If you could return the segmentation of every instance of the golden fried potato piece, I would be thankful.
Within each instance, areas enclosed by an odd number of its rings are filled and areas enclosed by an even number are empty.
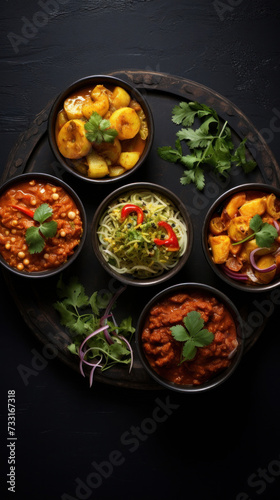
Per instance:
[[[252,217],[256,215],[261,215],[265,213],[267,206],[266,196],[261,198],[257,198],[250,201],[245,202],[239,209],[240,214],[244,216],[248,216]]]
[[[225,263],[228,258],[230,249],[231,242],[229,237],[227,235],[223,235],[215,236],[210,235],[209,238],[209,243],[212,251],[213,259],[214,263],[218,264],[222,264]]]
[[[136,136],[140,129],[140,119],[138,115],[135,110],[129,107],[125,107],[114,111],[110,118],[111,126],[117,130],[118,134],[118,139],[121,140],[130,139]]]
[[[267,201],[267,211],[269,215],[276,219],[276,220],[280,218],[280,212],[278,211],[277,210],[275,206],[276,196],[272,193],[268,196]]]
[[[269,267],[275,263],[275,258],[272,254],[268,254],[261,257],[256,263],[259,268],[264,269]],[[276,271],[276,269],[273,270],[265,273],[255,270],[255,274],[258,279],[262,282],[265,283],[269,283],[274,278]]]
[[[82,112],[85,118],[89,119],[94,112],[97,112],[102,118],[106,114],[109,109],[109,100],[106,89],[103,85],[96,85],[92,91],[90,98],[86,99],[82,107]]]
[[[94,149],[105,159],[108,165],[114,165],[119,159],[122,149],[120,141],[116,138],[115,138],[113,143],[109,143],[103,142],[100,144],[93,144]]]
[[[253,233],[249,226],[250,221],[251,217],[247,216],[237,216],[230,221],[228,228],[228,237],[235,242],[241,241],[243,239]]]
[[[128,93],[122,88],[118,86],[116,86],[112,92],[111,101],[115,109],[118,109],[122,107],[127,107],[129,104],[131,99]]]
[[[119,160],[119,164],[127,170],[128,170],[134,167],[138,161],[140,156],[140,153],[138,152],[122,152],[120,155]]]
[[[122,167],[118,165],[113,165],[115,166],[109,166],[109,176],[112,177],[116,177],[121,175],[126,171],[125,168]]]
[[[94,151],[91,152],[91,153],[87,155],[86,159],[88,164],[88,171],[87,173],[89,178],[102,178],[109,174],[109,171],[108,166],[104,158],[100,155]]]
[[[87,139],[85,130],[84,125],[84,121],[77,119],[73,119],[75,120],[70,120],[63,125],[58,134],[57,139],[57,145],[61,154],[66,158],[71,159],[77,159],[81,158],[89,153],[91,149],[91,144]]]
[[[235,217],[238,213],[238,209],[246,202],[246,194],[244,193],[240,193],[233,196],[225,208],[225,210],[229,217],[231,218]]]

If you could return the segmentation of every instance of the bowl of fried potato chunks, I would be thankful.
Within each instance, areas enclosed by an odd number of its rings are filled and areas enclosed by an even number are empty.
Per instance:
[[[59,163],[70,173],[89,182],[98,183],[106,183],[122,179],[132,174],[143,164],[152,146],[154,129],[152,113],[146,100],[139,91],[128,83],[112,76],[106,75],[97,75],[83,78],[73,83],[57,97],[50,111],[48,126],[48,136],[51,149]]]
[[[228,284],[242,291],[255,292],[265,292],[279,286],[280,282],[280,190],[272,185],[257,183],[248,183],[233,188],[222,194],[214,203],[207,213],[202,230],[202,243],[206,259],[215,274]]]

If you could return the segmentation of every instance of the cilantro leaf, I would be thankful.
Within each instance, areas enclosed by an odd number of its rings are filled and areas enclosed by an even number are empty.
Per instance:
[[[257,232],[262,228],[263,222],[261,216],[258,214],[256,214],[250,221],[249,227],[255,232]]]
[[[44,249],[46,239],[54,237],[57,231],[57,221],[44,222],[52,216],[53,212],[52,208],[47,204],[43,202],[35,211],[33,217],[34,221],[38,222],[40,226],[30,226],[26,231],[25,236],[26,242],[28,246],[30,254],[39,253]]]
[[[197,311],[190,311],[187,316],[184,317],[183,321],[186,328],[189,332],[191,337],[197,333],[203,328],[204,322],[203,318],[202,318],[200,313]]]
[[[214,334],[206,329],[204,329],[204,321],[201,315],[198,311],[190,311],[183,319],[184,326],[180,324],[173,326],[170,328],[173,338],[178,341],[184,342],[181,355],[181,359],[180,364],[186,361],[193,360],[197,352],[197,348],[200,348],[209,345],[214,339]]]
[[[275,227],[268,223],[263,221],[260,215],[256,214],[250,221],[249,225],[250,229],[254,232],[249,235],[242,240],[233,243],[233,245],[240,244],[254,237],[255,237],[258,247],[263,248],[269,248],[273,244],[274,240],[278,237],[278,233]]]
[[[174,338],[179,341],[184,341],[190,338],[190,336],[186,330],[182,325],[178,325],[171,327],[171,331]]]
[[[205,184],[205,180],[203,170],[204,166],[210,167],[216,175],[228,176],[233,164],[240,166],[246,174],[252,171],[256,166],[256,162],[252,160],[247,160],[245,144],[246,138],[242,141],[233,153],[234,147],[231,136],[231,131],[226,121],[221,127],[219,118],[215,110],[197,102],[181,102],[179,105],[174,107],[172,111],[172,120],[175,124],[184,126],[177,133],[177,138],[175,148],[168,146],[158,147],[158,153],[161,158],[172,163],[180,163],[187,168],[180,180],[183,185],[189,184],[193,182],[198,190],[203,190]],[[189,154],[183,155],[181,142],[185,142],[189,150]],[[196,117],[201,121],[199,128],[193,129],[192,127]],[[188,170],[195,170],[189,174]]]
[[[85,124],[84,127],[86,131],[86,135],[87,139],[91,142],[96,142],[98,145],[102,142],[113,142],[118,133],[115,129],[111,127],[110,121],[102,118],[97,112],[93,112],[93,113],[89,119]]]
[[[262,227],[260,231],[256,233],[256,242],[259,247],[269,247],[273,244],[274,240],[278,237],[278,233],[275,227],[270,224],[266,222],[264,222]]]
[[[80,283],[77,277],[71,277],[67,283],[64,282],[61,275],[57,284],[57,294],[60,300],[56,301],[53,305],[54,309],[59,313],[60,319],[60,323],[67,328],[71,337],[71,342],[68,348],[72,354],[79,355],[79,350],[81,343],[85,340],[87,344],[85,358],[87,361],[91,360],[96,361],[102,359],[102,364],[99,366],[102,371],[107,370],[117,363],[127,364],[131,364],[132,360],[131,351],[129,345],[129,341],[135,330],[133,326],[131,317],[124,318],[118,327],[115,323],[115,320],[109,321],[110,315],[107,310],[107,306],[115,301],[110,292],[103,293],[96,291],[92,293],[90,297],[86,294],[84,286]],[[103,332],[95,333],[107,320],[108,331],[111,336],[113,343],[108,342]]]
[[[43,237],[41,235],[37,226],[30,226],[26,231],[25,237],[29,250],[30,254],[39,253],[43,250],[45,245],[45,241]]]
[[[183,357],[181,362],[183,362],[187,360],[192,360],[195,356],[197,352],[197,349],[193,340],[191,339],[190,339],[184,344],[182,352]]]
[[[45,222],[53,213],[53,211],[51,207],[48,204],[44,203],[43,203],[35,210],[34,214],[33,219],[38,222],[41,223]]]
[[[54,237],[56,233],[57,229],[57,222],[55,221],[48,221],[50,222],[46,222],[39,227],[39,230],[40,232],[45,238]]]

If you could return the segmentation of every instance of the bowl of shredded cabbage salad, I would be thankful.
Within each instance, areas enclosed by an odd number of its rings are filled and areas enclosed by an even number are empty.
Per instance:
[[[172,277],[184,266],[191,252],[193,236],[192,225],[189,215],[184,205],[176,195],[165,187],[155,184],[142,182],[127,185],[119,188],[106,197],[96,210],[92,226],[92,239],[94,251],[102,266],[113,276],[126,284],[139,285],[150,285],[162,282]]]

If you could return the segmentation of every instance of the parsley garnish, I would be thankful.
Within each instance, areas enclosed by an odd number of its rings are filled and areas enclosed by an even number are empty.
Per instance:
[[[256,167],[256,162],[252,160],[247,160],[245,154],[245,146],[246,138],[243,140],[232,154],[234,148],[231,137],[231,131],[226,121],[221,127],[219,118],[215,110],[197,102],[181,102],[179,106],[175,106],[172,111],[172,121],[176,124],[184,127],[176,133],[178,138],[175,143],[175,148],[168,146],[158,147],[158,153],[161,158],[167,161],[174,163],[178,162],[187,168],[179,181],[184,185],[194,183],[198,190],[203,190],[205,183],[205,178],[203,168],[206,165],[211,168],[217,174],[227,177],[232,165],[241,166],[246,174],[250,172]],[[181,142],[186,140],[190,153],[184,156],[183,154]],[[202,123],[195,131],[192,127],[195,117],[198,117]]]
[[[79,348],[83,340],[90,334],[96,330],[101,326],[101,320],[108,305],[112,297],[110,293],[106,294],[102,294],[96,291],[90,296],[86,294],[84,286],[79,281],[77,277],[72,277],[66,285],[60,276],[57,286],[57,293],[60,300],[55,303],[54,307],[58,312],[60,316],[60,323],[68,329],[72,339],[72,343],[67,348],[74,354],[78,354]],[[111,367],[117,363],[128,364],[131,362],[131,354],[126,344],[121,339],[120,335],[125,337],[130,336],[134,333],[135,329],[132,325],[132,321],[131,316],[123,319],[117,327],[113,321],[107,319],[109,333],[114,333],[111,338],[115,341],[111,344],[107,342],[103,332],[100,333],[90,339],[87,344],[87,349],[90,349],[87,359],[90,361],[97,357],[102,357],[102,365],[101,370],[103,371]]]
[[[114,128],[111,128],[111,124],[109,120],[103,119],[97,112],[93,112],[93,113],[89,119],[85,124],[84,127],[87,132],[86,135],[87,139],[91,142],[95,142],[99,144],[103,142],[113,142],[118,133]]]
[[[181,363],[191,360],[195,357],[198,347],[203,347],[208,345],[212,342],[214,338],[214,334],[206,329],[204,329],[204,321],[201,315],[198,311],[191,311],[183,318],[184,326],[179,324],[175,326],[171,327],[171,333],[175,340],[179,341],[184,342],[181,357]]]
[[[44,222],[53,215],[53,210],[47,203],[42,204],[35,210],[33,218],[35,221],[39,223],[39,226],[32,226],[27,229],[25,237],[29,250],[30,254],[39,253],[44,249],[46,239],[50,238],[55,236],[57,229],[57,221]]]
[[[264,247],[269,248],[273,243],[275,239],[278,235],[276,228],[267,222],[263,222],[260,215],[256,214],[250,221],[249,225],[250,229],[254,232],[242,240],[231,244],[235,245],[240,244],[254,237],[255,235],[257,246],[262,248]]]

